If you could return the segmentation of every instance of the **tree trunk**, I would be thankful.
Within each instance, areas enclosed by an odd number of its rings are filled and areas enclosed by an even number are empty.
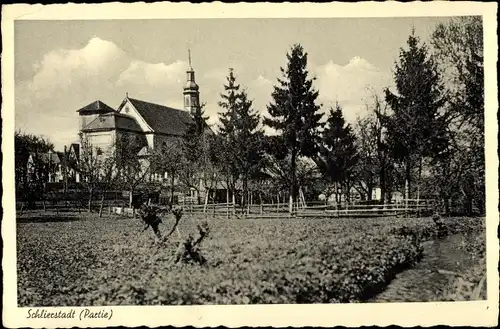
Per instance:
[[[369,182],[369,183],[367,187],[367,201],[371,201],[372,199],[373,190],[373,186],[372,182]]]
[[[175,183],[174,176],[174,172],[172,172],[170,181],[171,197],[170,204],[173,205],[174,201],[174,181]]]
[[[99,217],[102,217],[102,214],[104,206],[105,195],[104,190],[102,193],[100,205],[99,212]]]
[[[407,212],[408,208],[408,200],[410,197],[410,188],[411,172],[410,167],[409,160],[407,160],[405,166],[405,209]]]
[[[445,215],[448,216],[449,216],[450,210],[450,205],[449,198],[445,196],[444,201],[445,211]]]
[[[289,213],[293,215],[293,203],[295,199],[296,193],[296,151],[292,149],[291,160],[291,183],[290,187],[289,206]]]
[[[381,204],[385,204],[386,200],[387,187],[386,184],[386,170],[382,164],[380,171],[379,170],[380,189],[380,202]]]
[[[243,208],[249,203],[248,188],[248,181],[246,177],[244,177],[243,179],[243,183],[242,200],[242,208]]]
[[[226,187],[226,218],[229,219],[229,211],[230,213],[229,206],[229,202],[230,204],[229,199],[230,198],[229,191],[229,183]]]
[[[235,193],[236,195],[235,191],[236,193],[234,186],[232,189],[232,212],[234,216],[236,213],[236,208],[235,206],[236,202],[236,198]]]
[[[133,190],[129,190],[129,208],[132,208],[133,200]]]
[[[203,211],[203,213],[205,213],[207,209],[208,201],[210,190],[208,190],[210,189],[206,190],[204,206]]]
[[[91,211],[91,206],[93,193],[93,189],[91,188],[90,187],[89,192],[88,208],[89,209],[87,209],[90,214]]]
[[[422,157],[420,157],[419,160],[418,174],[417,191],[417,216],[420,216],[420,186],[421,182],[422,166]]]

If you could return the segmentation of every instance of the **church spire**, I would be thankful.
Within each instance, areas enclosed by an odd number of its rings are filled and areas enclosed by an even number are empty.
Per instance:
[[[191,53],[188,47],[188,62],[189,66],[187,72],[186,70],[187,76],[187,81],[183,91],[184,99],[184,108],[191,113],[194,113],[194,111],[199,105],[199,88],[195,81],[195,73],[192,67],[191,58]]]
[[[189,67],[189,71],[193,71],[191,61],[191,53],[189,47],[188,49],[188,55]]]

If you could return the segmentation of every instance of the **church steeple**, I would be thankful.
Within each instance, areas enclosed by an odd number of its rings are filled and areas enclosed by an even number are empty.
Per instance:
[[[183,91],[184,99],[184,108],[192,114],[193,114],[196,109],[199,105],[199,88],[195,81],[195,73],[192,67],[191,60],[191,54],[189,49],[188,52],[189,67],[187,71],[186,70],[187,76],[187,81]]]

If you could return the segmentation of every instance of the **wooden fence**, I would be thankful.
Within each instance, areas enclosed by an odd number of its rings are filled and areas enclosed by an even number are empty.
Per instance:
[[[341,204],[337,205],[333,204],[316,204],[306,205],[294,204],[293,216],[298,217],[376,217],[389,216],[412,215],[427,215],[432,213],[435,208],[434,200],[404,200],[400,203],[382,204]],[[290,217],[289,203],[259,204],[248,205],[243,207],[229,203],[213,204],[202,205],[188,204],[183,206],[185,213],[219,216],[255,218],[271,218]]]
[[[327,204],[316,202],[298,203],[294,205],[293,216],[306,218],[321,217],[376,217],[410,215],[430,215],[435,209],[435,200],[402,200],[402,202],[386,204]],[[288,203],[254,204],[249,204],[244,207],[236,204],[228,203],[196,204],[192,202],[183,202],[180,204],[186,214],[233,218],[285,218],[291,216]],[[41,201],[36,202],[36,208],[40,210],[44,209],[57,212],[72,211],[85,212],[88,208],[88,200],[63,200]],[[129,214],[128,202],[124,200],[105,200],[103,206],[103,213],[120,213],[124,215]],[[98,211],[101,204],[100,200],[96,200],[91,203],[91,211]],[[16,206],[20,214],[24,211],[22,203],[18,202]]]

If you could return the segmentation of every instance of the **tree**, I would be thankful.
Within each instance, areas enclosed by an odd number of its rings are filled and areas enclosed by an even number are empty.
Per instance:
[[[81,182],[86,188],[88,192],[88,212],[92,212],[91,211],[92,200],[95,192],[99,185],[101,168],[102,163],[101,154],[102,151],[97,148],[93,147],[91,143],[88,138],[84,135],[80,133],[80,148],[81,150],[80,159],[78,163],[78,170],[81,175]]]
[[[435,50],[438,66],[443,73],[441,77],[449,77],[444,81],[447,91],[450,117],[449,126],[449,132],[453,141],[449,150],[438,159],[440,168],[447,168],[446,172],[436,172],[436,179],[442,182],[439,186],[444,189],[440,192],[445,198],[446,206],[452,190],[460,190],[466,200],[467,212],[472,213],[472,202],[476,203],[480,211],[484,212],[485,191],[484,134],[484,87],[483,34],[482,19],[478,15],[465,17],[453,18],[450,22],[437,25],[432,35],[431,43]],[[457,178],[453,180],[446,179],[450,176]]]
[[[324,177],[331,184],[335,186],[336,203],[340,202],[338,191],[340,187],[347,197],[347,201],[350,202],[350,192],[355,166],[358,160],[358,155],[355,143],[356,139],[354,134],[350,125],[345,122],[340,105],[337,103],[335,110],[331,107],[327,120],[326,126],[322,134],[322,143],[319,149],[319,154],[316,160],[318,166]],[[329,195],[325,197],[328,199]]]
[[[206,122],[207,118],[204,115],[204,103],[200,106],[196,107],[191,116],[191,120],[185,133],[182,140],[182,146],[183,158],[185,161],[183,165],[183,170],[179,172],[179,178],[185,186],[197,190],[198,199],[198,203],[200,203],[200,182],[207,183],[211,180],[208,166],[210,166],[210,149],[209,138],[207,135],[207,131],[209,128]]]
[[[359,189],[366,195],[368,200],[371,200],[371,196],[373,191],[373,187],[378,184],[380,191],[380,203],[390,202],[391,190],[394,183],[394,165],[386,139],[385,129],[383,125],[383,120],[387,115],[387,103],[383,102],[375,92],[372,95],[373,100],[371,104],[367,104],[367,115],[357,119],[356,126],[357,144],[359,159],[356,169],[357,180]]]
[[[38,158],[40,154],[49,152],[50,151],[54,151],[54,147],[53,143],[44,137],[26,133],[16,130],[14,143],[15,149],[15,173],[16,191],[21,199],[29,194],[33,196],[33,192],[37,190],[33,185],[29,186],[27,168],[29,156],[31,154]],[[37,170],[39,173],[42,168],[38,167]],[[37,165],[41,165],[40,160]]]
[[[411,190],[412,172],[415,168],[419,170],[417,175],[419,184],[422,170],[422,161],[424,157],[433,157],[440,153],[446,146],[447,140],[446,133],[447,119],[441,111],[445,101],[439,75],[433,57],[429,54],[425,44],[420,44],[420,39],[414,35],[414,30],[407,40],[407,49],[400,48],[399,60],[395,65],[394,78],[397,92],[393,93],[389,89],[385,89],[385,99],[392,111],[391,115],[384,116],[384,125],[387,130],[388,143],[394,158],[402,163],[405,175],[405,198],[408,199]]]
[[[166,172],[168,175],[170,194],[170,204],[174,204],[175,179],[178,178],[179,174],[183,169],[184,161],[182,149],[181,140],[173,139],[165,142],[153,152],[152,159],[152,172],[163,176]]]
[[[129,207],[134,209],[133,196],[134,192],[140,185],[145,183],[148,176],[151,172],[151,151],[148,147],[144,136],[128,133],[118,135],[115,143],[117,167],[119,172],[120,182],[123,189],[129,191]]]
[[[106,193],[111,187],[116,185],[120,178],[120,171],[118,167],[119,162],[117,161],[116,154],[116,147],[111,145],[111,151],[102,158],[98,159],[99,163],[98,174],[99,172],[98,181],[98,185],[101,193],[101,197],[99,211],[99,217],[101,217],[103,212]]]
[[[279,150],[272,150],[274,156],[278,156],[282,159],[289,155],[291,183],[289,201],[290,201],[289,210],[293,213],[293,203],[297,196],[296,162],[299,156],[311,157],[317,154],[320,137],[319,130],[321,126],[320,121],[322,117],[319,106],[315,103],[319,93],[312,87],[313,79],[308,79],[307,62],[307,54],[301,45],[295,44],[287,55],[288,62],[286,68],[281,68],[282,78],[278,78],[278,85],[274,87],[272,94],[272,101],[267,108],[270,117],[265,117],[263,123],[276,131]]]
[[[234,178],[241,177],[243,190],[242,197],[242,207],[249,202],[248,185],[250,178],[258,172],[262,163],[263,152],[261,144],[263,140],[263,132],[259,127],[260,117],[252,107],[252,102],[248,98],[246,91],[240,89],[240,85],[236,84],[236,78],[231,68],[227,80],[227,85],[224,85],[225,94],[221,94],[222,101],[219,102],[219,106],[225,111],[220,114],[220,126],[219,124],[220,137],[219,142],[226,145],[224,154],[222,158],[226,163],[223,166],[226,172]],[[233,196],[234,194],[234,182],[233,184]]]
[[[363,117],[358,117],[355,126],[358,154],[359,152],[359,160],[356,166],[355,171],[356,181],[358,190],[364,195],[366,200],[370,201],[372,198],[373,190],[376,185],[378,176],[379,166],[377,155],[377,140],[376,121],[377,119],[373,112]]]

